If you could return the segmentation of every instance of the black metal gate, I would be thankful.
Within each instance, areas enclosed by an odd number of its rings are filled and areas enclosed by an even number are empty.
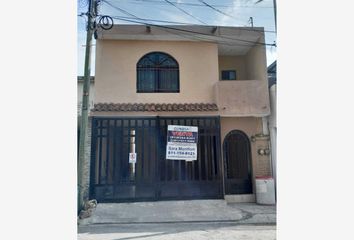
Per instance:
[[[222,198],[222,186],[220,156],[220,122],[219,117],[137,117],[113,118],[93,117],[92,123],[91,183],[90,197],[102,202],[137,201],[172,199],[187,199]],[[166,160],[167,125],[175,125],[198,126],[199,135],[197,160],[189,162],[177,160]],[[135,133],[135,150],[137,157],[135,172],[129,165],[129,155],[131,148],[132,133]]]

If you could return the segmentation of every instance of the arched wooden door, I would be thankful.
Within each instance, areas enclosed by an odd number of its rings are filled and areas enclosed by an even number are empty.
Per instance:
[[[233,130],[227,134],[224,140],[223,146],[223,150],[225,171],[224,178],[225,176],[225,194],[251,194],[252,192],[251,157],[250,144],[249,140],[247,136],[244,132],[237,130]]]

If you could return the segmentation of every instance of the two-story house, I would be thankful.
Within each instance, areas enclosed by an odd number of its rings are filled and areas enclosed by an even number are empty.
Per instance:
[[[170,26],[166,28],[138,25],[115,25],[110,31],[98,31],[96,45],[96,59],[94,99],[94,107],[90,114],[90,144],[91,150],[87,155],[86,170],[87,186],[89,196],[103,202],[159,200],[178,199],[203,199],[224,198],[230,201],[240,201],[251,202],[255,201],[255,177],[271,175],[268,139],[262,135],[263,129],[262,118],[270,114],[266,59],[263,28],[222,27],[202,26]],[[166,158],[167,129],[169,125],[193,126],[198,127],[197,159],[193,161],[173,160]],[[130,153],[136,153],[136,163],[129,163]]]

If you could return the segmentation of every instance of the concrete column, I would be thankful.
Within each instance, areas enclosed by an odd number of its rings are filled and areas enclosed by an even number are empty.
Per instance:
[[[84,181],[83,184],[84,192],[83,197],[84,201],[88,200],[89,198],[90,177],[90,172],[91,152],[91,145],[92,121],[92,117],[89,117],[88,120],[86,136],[85,143],[85,149],[83,165],[83,177]]]

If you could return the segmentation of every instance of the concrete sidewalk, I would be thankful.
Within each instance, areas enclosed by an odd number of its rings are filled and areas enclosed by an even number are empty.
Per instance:
[[[79,225],[117,224],[150,223],[162,223],[213,222],[230,222],[242,224],[272,225],[276,224],[276,207],[260,205],[253,203],[232,203],[227,204],[225,200],[189,200],[187,201],[169,201],[147,202],[123,203],[99,203],[90,218],[83,219],[79,220]]]
[[[221,240],[219,239],[226,240],[276,240],[276,226],[274,225],[259,226],[251,225],[240,225],[236,223],[214,222],[212,223],[175,223],[171,224],[167,223],[149,224],[102,224],[79,226],[78,233],[78,240]]]

